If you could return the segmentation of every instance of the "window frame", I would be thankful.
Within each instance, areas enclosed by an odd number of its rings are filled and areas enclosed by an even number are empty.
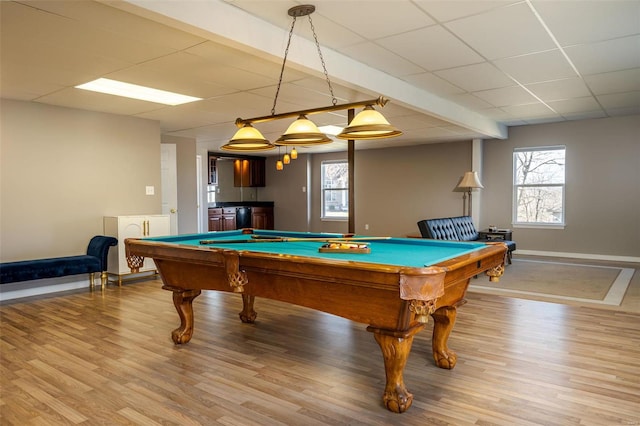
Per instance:
[[[347,177],[349,165],[347,160],[339,159],[335,160],[327,160],[321,161],[320,168],[320,195],[321,201],[320,205],[321,209],[320,216],[321,220],[326,221],[348,221],[349,217],[348,209],[344,213],[344,215],[326,215],[327,211],[325,208],[325,193],[327,190],[336,191],[345,191],[347,202],[347,206],[348,208],[349,187],[349,183],[348,179],[345,180],[346,186],[344,187],[325,187],[325,165],[332,164],[344,164],[347,169]]]
[[[559,229],[564,229],[566,225],[566,181],[567,153],[566,146],[562,145],[555,145],[551,146],[531,147],[514,148],[512,158],[512,226],[518,228],[536,228]],[[558,151],[560,150],[564,151],[563,178],[561,183],[523,184],[517,183],[517,164],[516,157],[519,153],[539,151]],[[559,222],[526,222],[518,221],[518,195],[520,188],[560,188],[561,192],[561,217]]]

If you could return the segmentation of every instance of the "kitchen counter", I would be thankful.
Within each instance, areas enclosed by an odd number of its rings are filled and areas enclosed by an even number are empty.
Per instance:
[[[215,208],[236,207],[274,207],[274,201],[234,201],[232,202],[216,202],[208,204],[208,208]]]

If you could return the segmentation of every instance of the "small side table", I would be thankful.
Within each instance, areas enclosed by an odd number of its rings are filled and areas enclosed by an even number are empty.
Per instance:
[[[489,229],[484,229],[478,232],[480,238],[485,238],[491,240],[503,240],[512,241],[512,230],[508,229],[502,229],[494,231],[490,231]]]

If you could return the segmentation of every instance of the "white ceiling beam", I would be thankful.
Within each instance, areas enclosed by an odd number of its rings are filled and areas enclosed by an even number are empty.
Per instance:
[[[273,57],[282,58],[288,35],[288,31],[279,28],[221,0],[176,1],[168,0],[127,0],[125,1],[104,1],[104,3],[211,40],[228,45],[248,53],[262,57]],[[375,94],[380,94],[403,106],[438,118],[482,134],[489,138],[506,139],[508,127],[491,119],[378,70],[361,63],[331,49],[322,46],[322,51],[329,68],[331,79],[346,86]],[[314,42],[294,35],[287,60],[290,65],[322,75],[322,71]]]

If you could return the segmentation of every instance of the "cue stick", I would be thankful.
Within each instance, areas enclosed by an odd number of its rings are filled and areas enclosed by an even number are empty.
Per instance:
[[[335,242],[342,243],[354,241],[363,241],[384,240],[392,238],[390,237],[360,237],[338,238],[298,238],[280,237],[278,238],[260,239],[238,240],[202,240],[198,243],[202,245],[213,244],[224,244],[247,243],[258,243],[281,242]]]

